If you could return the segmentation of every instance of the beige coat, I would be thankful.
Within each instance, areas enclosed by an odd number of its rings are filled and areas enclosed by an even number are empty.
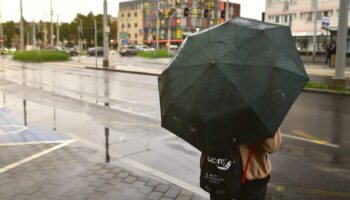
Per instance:
[[[267,154],[271,154],[277,151],[279,148],[281,144],[281,135],[280,130],[278,130],[275,136],[272,138],[267,139],[262,142],[257,143],[254,148],[253,154],[250,162],[246,177],[248,180],[259,179],[264,178],[270,174],[272,169],[270,161]],[[240,145],[239,148],[241,154],[243,166],[243,169],[245,169],[249,154],[249,150],[248,145]]]
[[[270,138],[256,144],[254,148],[253,154],[251,159],[247,173],[246,179],[250,180],[264,178],[270,174],[271,172],[271,164],[269,159],[268,158],[267,153],[271,154],[277,151],[279,148],[281,144],[281,134],[279,129],[274,137],[275,138]],[[241,154],[243,166],[243,170],[244,170],[248,159],[249,154],[249,150],[248,145],[240,145],[239,148]],[[204,163],[206,157],[203,153],[201,156],[200,165],[201,167]]]

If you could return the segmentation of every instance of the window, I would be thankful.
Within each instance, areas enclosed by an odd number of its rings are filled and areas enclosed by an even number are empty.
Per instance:
[[[128,24],[128,28],[132,27],[130,26],[132,25]]]
[[[137,17],[137,12],[136,13],[135,11],[134,16]]]
[[[136,24],[135,22],[134,27],[137,28],[137,23]]]
[[[136,40],[138,35],[137,34],[134,35],[135,37]]]
[[[124,13],[123,14],[122,12],[121,17],[124,17]]]
[[[123,23],[122,25],[122,29],[125,27]]]
[[[275,23],[279,23],[280,21],[280,16],[275,16]]]
[[[127,16],[130,17],[130,13],[128,13]]]

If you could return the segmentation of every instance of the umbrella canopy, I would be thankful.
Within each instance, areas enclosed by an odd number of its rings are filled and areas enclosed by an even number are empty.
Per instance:
[[[185,140],[200,150],[207,153],[221,151],[231,147],[233,141],[242,144],[258,141],[268,138],[273,137],[293,103],[309,79],[296,49],[289,27],[242,18],[235,18],[187,37],[165,71],[159,77],[159,88],[162,126]]]

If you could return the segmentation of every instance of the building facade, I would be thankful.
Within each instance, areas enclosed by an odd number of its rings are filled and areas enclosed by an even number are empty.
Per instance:
[[[158,41],[161,47],[165,47],[168,40],[168,30],[170,30],[170,43],[178,45],[183,41],[184,36],[217,24],[223,22],[225,17],[225,9],[226,1],[216,0],[134,0],[119,3],[120,9],[118,16],[119,20],[118,28],[119,32],[118,36],[120,36],[119,41],[122,42],[128,43],[128,39],[132,44],[146,44],[152,46]],[[229,16],[232,18],[240,15],[240,4],[229,3]],[[159,34],[158,32],[159,37],[157,39],[157,13],[158,14]]]
[[[317,37],[316,50],[318,52],[323,52],[325,44],[330,41],[336,41],[336,32],[338,23],[339,9],[339,0],[317,0],[317,6],[313,5],[313,0],[266,0],[266,8],[265,12],[266,16],[266,22],[274,23],[284,25],[291,26],[292,34],[296,41],[297,49],[301,52],[313,52],[313,46],[314,24],[313,16],[316,7],[317,10],[316,21],[316,33]],[[348,37],[348,45],[349,45],[350,37]],[[348,52],[350,52],[350,45],[348,47]]]

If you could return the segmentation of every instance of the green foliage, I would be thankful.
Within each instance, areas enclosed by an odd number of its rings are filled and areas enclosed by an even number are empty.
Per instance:
[[[350,94],[350,89],[342,89],[338,90],[330,88],[331,87],[327,84],[320,82],[321,83],[313,82],[308,82],[306,86],[304,87],[307,88],[317,89],[328,90],[332,91],[345,92],[349,92]]]
[[[13,57],[14,60],[29,61],[37,62],[38,61],[64,61],[69,59],[70,57],[67,53],[63,52],[49,51],[16,51]]]
[[[155,51],[146,51],[138,53],[137,56],[149,58],[165,58],[172,57],[172,54],[170,54],[165,50],[156,50],[158,51],[153,52]]]

